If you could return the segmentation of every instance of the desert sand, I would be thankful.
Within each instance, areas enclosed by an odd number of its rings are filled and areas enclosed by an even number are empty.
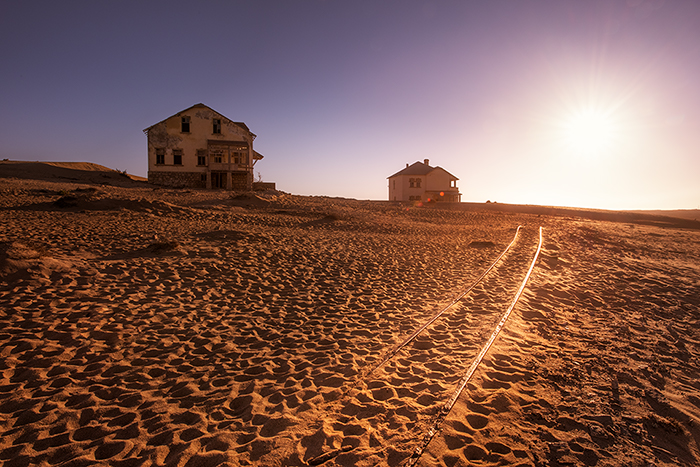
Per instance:
[[[385,202],[297,196],[281,192],[243,193],[158,188],[97,166],[1,163],[0,179],[0,462],[5,466],[161,466],[302,466],[404,466],[510,303],[537,250],[539,226],[543,227],[543,247],[523,294],[501,332],[416,466],[700,466],[700,222],[660,215],[486,204],[417,207]],[[379,369],[376,364],[412,331],[471,285],[511,242],[518,226],[523,226],[511,250],[475,288]]]

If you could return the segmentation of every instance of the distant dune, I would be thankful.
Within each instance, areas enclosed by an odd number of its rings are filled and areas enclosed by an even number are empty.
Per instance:
[[[143,182],[148,179],[128,174],[93,163],[87,162],[54,162],[32,161],[20,161],[2,160],[0,164],[0,178],[12,178],[63,182],[70,181],[86,183],[109,184],[120,186],[132,186],[134,181]]]
[[[631,212],[645,214],[665,216],[700,221],[700,209],[685,209],[681,210],[649,210],[633,211]]]

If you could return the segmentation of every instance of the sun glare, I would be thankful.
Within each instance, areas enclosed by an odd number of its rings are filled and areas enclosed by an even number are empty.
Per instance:
[[[614,143],[615,135],[615,124],[612,118],[604,112],[595,110],[584,110],[573,113],[563,122],[564,140],[569,149],[578,154],[586,156],[595,156],[610,149]]]

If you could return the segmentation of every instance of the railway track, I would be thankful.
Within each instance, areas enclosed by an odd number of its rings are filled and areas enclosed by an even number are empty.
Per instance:
[[[539,243],[531,263],[526,245],[519,249],[513,247],[518,243],[521,230],[519,225],[511,242],[479,277],[445,306],[432,315],[406,338],[390,350],[376,363],[363,372],[353,385],[340,396],[339,401],[350,397],[359,385],[365,386],[379,403],[390,404],[397,390],[391,386],[399,386],[404,381],[412,383],[415,388],[426,386],[423,392],[436,393],[441,397],[450,394],[447,400],[432,418],[420,442],[403,465],[407,467],[415,466],[431,441],[441,431],[441,426],[503,327],[520,297],[535,266],[543,241],[542,228],[539,229]],[[502,261],[509,252],[515,257],[507,261],[516,265],[529,264],[529,268],[515,294],[507,294],[513,298],[504,313],[501,300],[493,300],[489,295],[503,295],[511,291],[513,274],[500,274],[492,279],[489,275]],[[425,381],[436,378],[436,372],[431,372],[430,368],[440,368],[446,365],[465,367],[467,360],[471,362],[455,386],[455,378],[430,384]],[[306,465],[320,465],[343,453],[354,449],[353,445],[344,445],[339,448],[324,453],[308,461]],[[435,324],[449,310],[466,301],[471,302],[462,305],[473,313],[464,313],[461,318],[453,316],[446,325],[447,318]],[[422,377],[406,377],[407,369],[421,366],[426,374]],[[396,358],[412,342],[414,351],[402,358]],[[375,374],[384,367],[387,381],[381,383]],[[426,406],[433,408],[438,401],[426,396]],[[479,346],[474,343],[481,341],[490,330],[490,336],[484,345]],[[457,333],[457,338],[448,339],[443,336]],[[448,372],[453,375],[459,375],[458,370]]]

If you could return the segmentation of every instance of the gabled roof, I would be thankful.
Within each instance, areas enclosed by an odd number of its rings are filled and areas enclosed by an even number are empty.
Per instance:
[[[428,165],[421,162],[415,162],[415,163],[407,167],[391,176],[386,178],[393,178],[397,176],[408,175],[426,175],[435,170],[441,170],[448,174],[451,177],[459,181],[459,179],[448,172],[444,169],[440,167],[432,167]]]
[[[222,114],[216,111],[210,107],[202,103],[198,103],[177,113],[170,116],[154,124],[143,130],[144,133],[148,133],[149,130],[155,126],[173,117],[179,116],[181,114],[195,108],[200,108],[208,110],[213,112],[224,119],[244,129],[249,132],[255,139],[256,135],[252,133],[245,123],[241,122],[237,122],[233,121],[226,117]]]

